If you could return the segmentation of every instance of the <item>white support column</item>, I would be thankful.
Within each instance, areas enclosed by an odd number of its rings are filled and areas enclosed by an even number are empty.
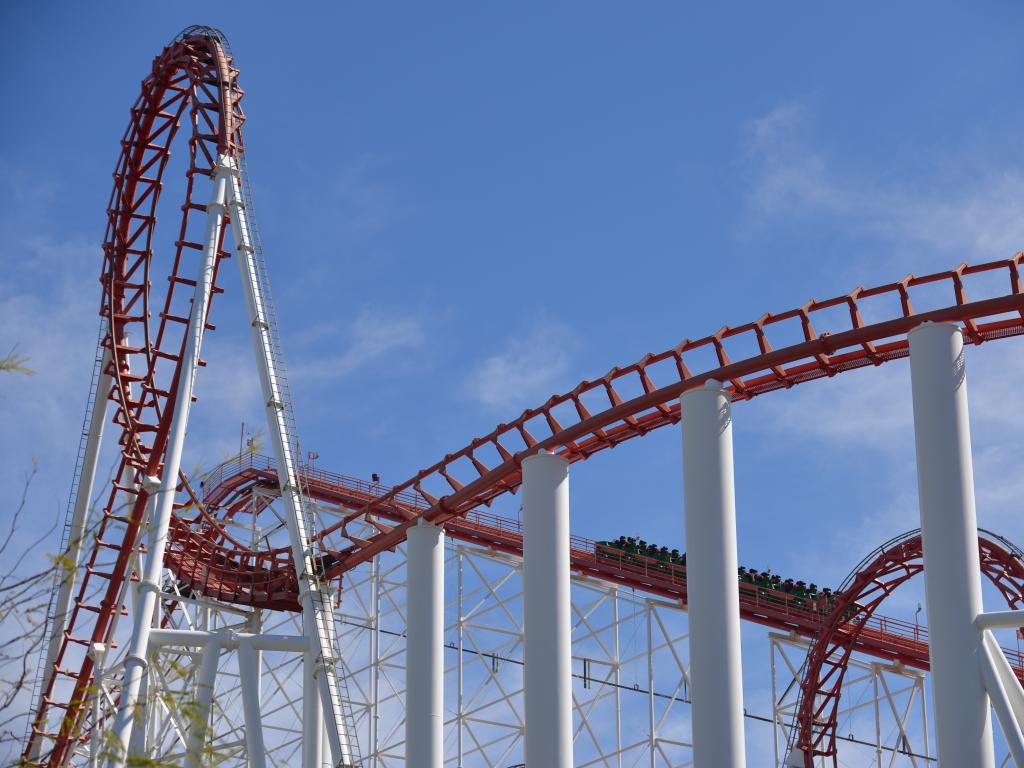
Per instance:
[[[523,460],[523,579],[525,668],[524,673],[525,740],[525,763],[532,768],[573,768],[570,571],[569,564],[569,507],[568,460],[543,451]]]
[[[303,668],[303,719],[302,764],[303,768],[322,768],[323,757],[321,733],[324,727],[323,709],[320,695],[318,678],[321,670],[314,651],[309,651],[304,655]]]
[[[210,763],[204,760],[205,747],[209,734],[210,715],[221,650],[221,644],[215,640],[206,645],[201,655],[201,662],[196,687],[195,709],[191,714],[185,763],[185,768],[199,768]]]
[[[147,752],[148,748],[147,739],[149,731],[150,704],[149,697],[150,673],[147,665],[144,672],[139,693],[140,704],[129,742],[129,760],[144,764],[149,756]]]
[[[737,584],[737,558],[731,408],[728,394],[716,380],[682,394],[680,401],[683,420],[684,488],[690,662],[691,666],[693,754],[695,768],[742,768],[745,764],[739,606]]]
[[[1021,730],[1020,684],[995,641],[990,636],[982,643],[982,668],[983,680],[1002,730],[1005,741],[1016,766],[1024,765],[1024,734]],[[996,659],[997,655],[1008,671],[1008,674],[1003,674]],[[1014,686],[1017,690],[1009,687]]]
[[[149,551],[146,570],[138,585],[140,600],[125,661],[124,681],[113,731],[108,765],[112,768],[124,766],[146,659],[149,635],[158,603],[168,529],[173,507],[199,358],[213,282],[217,251],[224,221],[229,177],[233,174],[226,157],[221,159],[214,172],[203,251],[198,272],[185,343],[161,478],[141,478],[146,492],[156,495],[150,522]]]
[[[444,540],[442,528],[422,522],[409,530],[407,536],[407,551],[406,718],[406,765],[410,768],[443,768],[444,680]]]
[[[82,541],[88,526],[89,507],[91,503],[111,384],[111,376],[106,372],[111,362],[111,349],[105,348],[101,356],[97,387],[89,406],[90,410],[88,430],[68,537],[68,548],[63,554],[56,571],[59,584],[51,622],[44,669],[49,670],[53,669],[62,644],[78,568]],[[30,762],[37,760],[44,740],[38,738],[33,741],[29,757]]]
[[[259,652],[255,650],[251,641],[243,640],[238,643],[238,660],[242,701],[245,720],[245,737],[248,768],[265,768],[266,762],[261,713],[260,694],[260,667]]]
[[[101,719],[104,694],[103,680],[105,671],[105,664],[107,648],[103,643],[92,643],[88,652],[94,662],[94,683],[91,695],[93,710],[93,723],[99,723]],[[91,739],[89,746],[89,768],[99,768],[101,757],[101,739]]]
[[[354,765],[351,740],[354,736],[342,700],[343,679],[338,675],[332,642],[334,635],[334,619],[329,591],[316,575],[315,562],[319,555],[319,544],[314,531],[314,519],[303,499],[300,485],[293,418],[284,371],[266,284],[261,278],[254,223],[247,205],[243,163],[233,178],[229,200],[236,253],[258,366],[261,388],[283,503],[288,510],[287,525],[298,581],[299,599],[303,612],[304,634],[318,645],[316,660],[320,668],[317,677],[333,763],[348,768]]]
[[[976,767],[990,768],[994,763],[989,701],[982,682],[981,634],[973,623],[982,610],[982,600],[963,342],[960,330],[955,325],[926,323],[909,334],[917,463],[933,701],[938,761],[942,768]]]

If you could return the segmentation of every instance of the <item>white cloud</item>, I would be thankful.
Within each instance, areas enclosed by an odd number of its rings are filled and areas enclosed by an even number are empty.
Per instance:
[[[956,159],[936,158],[931,170],[912,179],[894,180],[888,169],[871,168],[829,151],[814,139],[813,116],[805,104],[785,103],[747,126],[746,160],[752,173],[749,204],[761,222],[825,225],[830,231],[845,231],[879,242],[879,253],[889,253],[878,283],[914,271],[952,266],[962,261],[984,261],[1004,258],[1024,245],[1024,170],[964,154]],[[765,432],[808,444],[806,450],[844,451],[862,466],[875,467],[878,486],[889,490],[886,503],[834,528],[830,539],[817,548],[818,565],[824,572],[849,559],[849,541],[880,543],[887,535],[918,526],[918,511],[909,369],[906,363],[891,363],[799,387],[779,397],[767,396],[758,408]],[[1018,384],[1024,372],[1024,355],[1017,339],[968,349],[968,374],[979,523],[1018,541],[1024,540],[1018,501],[1024,491],[1024,480],[1018,481],[1019,435],[1024,423],[1024,393]],[[882,264],[847,264],[872,283]]]
[[[7,374],[0,378],[0,416],[5,426],[0,432],[0,451],[11,461],[35,452],[50,461],[68,458],[75,446],[68,446],[68,436],[75,434],[81,421],[88,381],[96,349],[99,320],[98,310],[99,282],[90,274],[95,266],[98,275],[99,247],[79,241],[53,241],[37,237],[25,242],[11,244],[4,250],[14,280],[0,289],[0,354],[8,354],[16,345],[18,353],[27,356],[34,376]]]
[[[390,187],[370,175],[376,159],[364,154],[340,171],[327,190],[339,202],[339,211],[334,221],[343,234],[354,237],[372,234],[381,230],[392,220],[396,211],[395,194]]]
[[[810,111],[802,103],[785,103],[749,124],[746,134],[746,160],[752,175],[750,201],[753,211],[765,218],[799,220],[837,219],[849,231],[903,245],[919,246],[939,253],[945,262],[953,252],[958,260],[1003,258],[1024,245],[1024,168],[1008,166],[1001,157],[995,162],[980,161],[962,168],[945,156],[934,159],[932,173],[913,181],[893,182],[888,169],[871,169],[830,156],[814,141]]]
[[[753,165],[756,176],[754,186],[750,189],[751,201],[757,210],[764,214],[787,216],[846,212],[850,206],[846,191],[842,189],[832,180],[826,161],[811,145],[808,135],[808,117],[806,107],[796,103],[788,103],[779,106],[762,117],[751,121],[747,129],[747,159]]]
[[[759,399],[756,415],[759,431],[800,444],[808,456],[824,451],[873,468],[878,488],[886,489],[883,503],[831,526],[814,550],[803,555],[807,569],[822,578],[840,578],[850,565],[850,542],[861,542],[865,553],[891,536],[919,526],[910,372],[906,362],[892,362],[877,368],[866,368]],[[968,348],[968,389],[978,524],[1017,542],[1024,542],[1024,522],[1021,518],[1020,500],[1024,495],[1024,479],[1019,471],[1021,429],[1024,425],[1024,390],[1015,384],[1024,376],[1024,355],[1020,355],[1020,341],[1014,340]]]
[[[576,343],[576,337],[566,325],[548,320],[541,320],[524,334],[508,339],[502,351],[483,360],[471,373],[466,382],[465,391],[472,397],[488,406],[500,407],[505,410],[529,406],[545,399],[553,393],[557,387],[569,385],[565,380]]]
[[[315,330],[303,340],[308,343],[315,338],[321,339],[319,347],[325,346],[322,340],[340,336],[336,344],[344,350],[341,354],[331,356],[318,353],[315,361],[301,363],[294,368],[295,378],[308,381],[340,379],[360,369],[400,352],[408,352],[421,348],[425,341],[425,332],[420,318],[382,312],[363,307],[352,322],[340,330],[333,326],[323,326]]]
[[[765,397],[761,407],[771,432],[799,438],[888,453],[906,446],[900,439],[912,434],[912,419],[909,376],[906,364],[895,362],[880,367],[855,370],[827,380],[811,382],[782,393]]]

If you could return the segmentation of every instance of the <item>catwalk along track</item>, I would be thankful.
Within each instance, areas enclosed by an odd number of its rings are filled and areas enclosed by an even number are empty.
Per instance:
[[[898,586],[921,571],[920,535],[915,531],[884,544],[855,569],[836,594],[835,603],[824,606],[738,581],[740,612],[745,620],[814,640],[822,638],[836,646],[928,671],[928,635],[926,626],[876,613],[880,603]],[[247,554],[226,531],[225,520],[253,512],[253,504],[272,497],[279,481],[271,458],[249,454],[238,461],[228,461],[212,472],[203,485],[205,511],[177,525],[167,556],[167,565],[187,590],[228,602],[278,610],[299,610],[292,581],[279,566],[285,551],[270,551],[257,555]],[[590,539],[572,535],[569,561],[574,572],[681,603],[687,604],[686,569],[643,556],[616,556]],[[476,509],[445,524],[448,537],[521,557],[523,537],[520,521]],[[324,504],[357,509],[390,490],[375,483],[305,465],[300,474],[308,497]],[[1019,548],[997,535],[986,532],[979,538],[984,573],[1001,592],[1010,607],[1017,607],[1024,598],[1024,565]],[[396,520],[423,510],[427,502],[414,494],[396,494],[391,503],[403,507],[402,515],[390,510],[387,516]],[[1020,678],[1024,681],[1024,658],[1017,650],[1003,649]]]

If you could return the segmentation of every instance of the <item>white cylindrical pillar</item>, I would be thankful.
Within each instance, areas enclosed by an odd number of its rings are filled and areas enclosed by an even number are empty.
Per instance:
[[[527,766],[550,768],[573,768],[569,513],[568,460],[550,453],[541,452],[522,461],[523,485],[523,584],[525,661],[524,680],[525,732],[525,762]]]
[[[146,569],[137,587],[139,597],[124,665],[123,686],[113,729],[107,764],[109,768],[123,768],[134,719],[153,619],[158,610],[168,531],[179,480],[179,473],[203,339],[224,221],[228,179],[232,169],[223,156],[214,170],[203,251],[189,318],[161,476],[142,478],[143,487],[150,496],[156,495],[149,522],[149,548]]]
[[[301,754],[303,768],[322,768],[323,760],[322,741],[321,734],[324,728],[324,714],[319,687],[319,677],[322,672],[314,651],[307,651],[304,656],[303,695],[303,737]]]
[[[422,522],[408,530],[407,541],[406,727],[406,765],[410,768],[443,768],[443,688],[444,666],[443,662],[444,602],[444,541],[442,528]]]
[[[209,738],[210,716],[221,650],[220,642],[213,641],[207,644],[202,652],[196,685],[194,709],[191,713],[186,754],[184,764],[188,768],[200,768],[211,763],[209,756],[205,754],[205,747]]]
[[[679,399],[683,421],[684,491],[692,721],[693,760],[695,768],[741,768],[745,765],[740,627],[737,580],[737,558],[731,408],[729,396],[719,382],[711,380],[702,387],[685,392]]]
[[[55,570],[59,585],[51,619],[51,632],[48,643],[46,660],[43,669],[48,672],[54,668],[58,654],[63,644],[66,621],[70,609],[83,541],[88,528],[89,506],[93,497],[93,490],[112,380],[107,372],[112,356],[109,346],[102,354],[99,371],[98,385],[90,406],[89,426],[73,510],[68,539],[68,549],[64,552],[59,565]],[[34,738],[28,756],[29,762],[37,761],[44,739]],[[42,711],[45,705],[41,698],[38,711]]]
[[[243,640],[238,643],[238,662],[245,723],[245,737],[248,768],[266,768],[266,759],[263,735],[259,686],[260,669],[259,652],[255,650],[251,641]]]
[[[920,510],[929,637],[931,681],[938,760],[941,768],[972,766],[990,768],[994,762],[989,700],[983,685],[981,662],[981,634],[973,621],[983,611],[963,341],[961,332],[955,325],[926,323],[911,331],[909,338]]]

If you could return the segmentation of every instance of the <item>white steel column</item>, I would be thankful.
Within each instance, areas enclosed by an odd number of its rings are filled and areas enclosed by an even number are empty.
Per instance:
[[[125,661],[124,681],[113,731],[109,765],[114,768],[124,765],[125,755],[131,732],[144,668],[150,631],[157,606],[169,523],[172,513],[193,391],[213,281],[217,250],[224,221],[228,179],[232,173],[224,157],[214,171],[210,202],[207,207],[207,225],[204,240],[204,249],[197,278],[185,343],[161,478],[142,478],[143,486],[148,493],[157,494],[150,525],[150,540],[145,573],[138,585],[140,600],[134,619],[133,630]]]
[[[684,490],[690,661],[692,696],[692,735],[694,768],[741,768],[745,765],[739,607],[738,602],[736,533],[731,408],[728,395],[719,382],[710,380],[703,387],[686,392],[679,398],[683,420]]]
[[[302,726],[303,738],[301,751],[303,768],[322,768],[323,758],[323,744],[321,735],[324,727],[323,711],[318,680],[320,670],[315,651],[308,651],[303,658],[303,695]]]
[[[532,768],[573,768],[570,575],[569,560],[569,507],[568,460],[542,451],[522,461],[523,483],[523,554],[525,763]]]
[[[147,739],[150,730],[149,725],[151,703],[150,698],[150,671],[148,665],[144,672],[139,694],[140,705],[136,714],[136,718],[129,741],[129,762],[144,763],[150,757],[147,753],[148,748]]]
[[[209,736],[210,713],[221,651],[221,643],[216,639],[206,644],[202,652],[199,673],[196,683],[195,708],[190,714],[190,721],[185,763],[186,768],[201,768],[204,764],[204,748]]]
[[[105,347],[99,363],[98,385],[92,396],[87,435],[68,537],[68,548],[62,555],[56,569],[59,586],[51,623],[44,670],[53,669],[62,642],[78,568],[82,541],[88,526],[88,514],[92,496],[111,384],[111,376],[106,372],[111,362],[111,350]],[[38,738],[33,741],[29,761],[37,760],[44,740]]]
[[[241,692],[245,722],[245,736],[248,768],[266,768],[266,759],[263,735],[259,684],[260,670],[259,652],[254,649],[251,641],[243,640],[238,643],[238,661]]]
[[[443,768],[444,597],[444,540],[442,528],[422,522],[408,530],[407,538],[406,723],[406,767],[411,768]]]
[[[982,599],[963,341],[959,328],[954,325],[925,323],[909,333],[917,463],[933,699],[938,761],[942,768],[965,766],[991,768],[994,760],[988,697],[983,686],[981,662],[981,634],[973,624],[982,609]]]
[[[319,541],[315,536],[314,519],[303,499],[298,471],[297,446],[294,421],[269,292],[260,268],[260,253],[251,211],[247,210],[248,188],[242,184],[245,179],[244,156],[239,156],[240,166],[232,181],[229,202],[237,257],[249,319],[282,499],[288,511],[287,523],[292,553],[298,579],[299,601],[302,607],[304,634],[318,645],[316,659],[321,671],[316,675],[334,764],[348,767],[354,764],[351,740],[355,735],[342,701],[343,679],[338,676],[332,640],[334,636],[333,613],[329,591],[316,574],[316,562],[320,556]]]

